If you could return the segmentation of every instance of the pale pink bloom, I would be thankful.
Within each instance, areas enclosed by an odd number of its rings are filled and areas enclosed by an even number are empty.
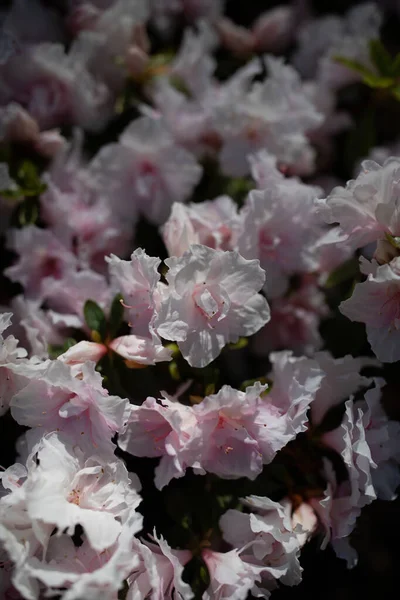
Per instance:
[[[350,8],[341,24],[339,35],[334,37],[327,52],[322,55],[319,62],[319,79],[335,89],[355,82],[360,81],[360,74],[353,70],[339,64],[335,61],[335,57],[339,55],[360,62],[370,69],[374,70],[369,51],[369,42],[380,37],[380,29],[383,17],[378,5],[374,2],[366,2],[360,5]]]
[[[370,1],[351,8],[344,17],[329,15],[307,21],[300,30],[298,37],[299,46],[294,56],[294,64],[301,74],[308,79],[315,77],[331,87],[336,88],[360,80],[360,74],[335,62],[335,56],[341,56],[361,62],[368,68],[372,67],[369,56],[369,44],[370,40],[379,38],[379,31],[382,19],[378,5]]]
[[[210,91],[215,85],[212,77],[216,67],[216,61],[212,54],[218,44],[218,37],[216,33],[206,21],[202,20],[199,24],[196,30],[192,28],[186,28],[179,50],[172,63],[170,73],[182,80],[192,96],[198,100],[205,100]]]
[[[335,550],[340,557],[346,559],[349,566],[353,566],[357,561],[357,554],[346,539],[354,528],[356,520],[360,514],[363,507],[376,499],[376,493],[373,486],[371,471],[377,467],[371,456],[371,452],[366,439],[366,415],[361,409],[354,406],[350,399],[345,404],[345,413],[340,427],[325,434],[322,439],[323,443],[337,452],[341,457],[347,470],[348,479],[338,484],[335,475],[331,473],[332,494],[326,509],[329,510],[329,515],[326,519],[331,541]]]
[[[203,595],[201,600],[245,600],[252,589],[256,580],[261,580],[256,568],[255,569],[240,558],[239,552],[235,549],[224,553],[217,552],[210,549],[204,549],[202,552],[202,557],[207,566],[210,576],[210,585]]]
[[[180,257],[193,244],[201,244],[208,247],[223,250],[233,250],[234,234],[238,226],[237,206],[229,196],[219,196],[213,200],[185,205],[174,203],[169,217],[162,229],[163,239],[170,256]]]
[[[159,600],[191,600],[194,596],[189,584],[183,581],[182,574],[184,566],[192,557],[192,553],[188,550],[173,550],[162,536],[158,537],[154,531],[154,543],[144,542],[135,539],[134,548],[138,553],[140,558],[140,563],[131,573],[128,578],[129,589],[126,598],[130,600],[140,600],[149,597]]]
[[[53,529],[57,528],[57,535],[61,535],[64,530],[72,536],[78,523],[82,526],[93,549],[101,552],[115,543],[122,529],[121,523],[127,518],[131,510],[137,507],[141,500],[139,495],[140,485],[138,478],[129,474],[121,460],[98,456],[85,456],[79,447],[70,445],[57,434],[53,433],[44,437],[36,449],[35,458],[29,459],[27,466],[27,476],[21,488],[28,516],[31,520],[36,535],[41,544],[46,547]],[[13,499],[8,494],[3,501],[9,502]]]
[[[0,100],[3,105],[13,100],[22,105],[38,123],[41,129],[49,129],[62,124],[76,124],[89,129],[100,129],[109,117],[112,105],[110,95],[104,84],[95,80],[86,68],[85,63],[76,51],[66,54],[62,44],[42,43],[24,47],[21,53],[12,57],[1,68]]]
[[[129,514],[121,524],[121,530],[115,543],[101,552],[99,552],[91,546],[86,535],[83,535],[83,544],[76,547],[68,535],[52,536],[49,541],[47,548],[45,562],[36,557],[31,558],[21,569],[37,580],[50,591],[55,592],[60,588],[67,588],[63,595],[64,600],[79,600],[84,597],[89,600],[96,600],[100,597],[105,600],[117,600],[119,591],[123,586],[123,582],[128,576],[139,564],[139,556],[133,551],[134,535],[142,529],[142,516],[131,508]]]
[[[76,130],[72,142],[64,147],[56,156],[45,176],[47,189],[41,196],[40,200],[43,217],[57,236],[67,247],[72,244],[82,269],[90,267],[102,272],[106,271],[105,255],[112,252],[123,255],[129,250],[132,234],[132,222],[123,222],[115,212],[108,186],[92,175],[82,159],[82,147],[83,141],[82,132]]]
[[[29,381],[27,386],[13,397],[11,405],[12,414],[17,422],[36,429],[28,432],[29,442],[35,443],[42,433],[57,430],[69,436],[72,442],[91,451],[114,451],[111,439],[115,433],[124,431],[129,413],[129,404],[127,400],[109,394],[102,386],[102,379],[99,373],[95,371],[95,364],[87,362],[83,364],[76,378],[71,367],[57,360],[45,365],[37,379]]]
[[[370,160],[362,162],[362,170],[356,180],[350,180],[345,187],[336,187],[326,199],[316,201],[322,216],[328,223],[338,223],[343,231],[345,240],[349,241],[353,248],[359,248],[371,242],[385,238],[386,233],[397,237],[400,233],[400,225],[398,199],[400,183],[400,162],[398,158],[391,157],[381,166]]]
[[[277,452],[294,437],[288,429],[285,416],[269,401],[269,397],[263,399],[262,394],[268,387],[256,384],[242,392],[225,385],[218,393],[207,397],[199,404],[194,406],[193,411],[200,427],[203,443],[199,461],[201,468],[200,472],[211,472],[221,477],[231,479],[245,477],[254,480],[261,472],[264,464],[271,462]]]
[[[342,265],[346,261],[353,257],[354,253],[354,249],[341,228],[337,226],[324,231],[321,228],[321,235],[316,241],[313,249],[318,261],[318,270],[320,273],[319,283],[323,286],[331,272]]]
[[[241,501],[251,511],[248,515],[235,509],[228,510],[220,519],[220,525],[225,540],[239,550],[240,559],[257,569],[261,579],[261,583],[257,583],[253,591],[253,595],[269,598],[270,593],[277,585],[277,580],[287,585],[296,585],[300,583],[302,570],[299,562],[300,546],[298,535],[303,530],[298,526],[294,529],[291,517],[291,504],[288,500],[281,503],[271,501],[268,497],[251,496]]]
[[[306,431],[308,427],[308,410],[310,406],[314,402],[324,376],[323,371],[315,360],[302,357],[294,357],[290,351],[274,352],[269,356],[272,364],[272,370],[270,376],[273,381],[272,389],[268,395],[267,400],[285,420],[287,431],[293,438],[300,432]]]
[[[257,260],[247,261],[236,252],[227,252],[216,250],[200,245],[193,245],[179,258],[171,257],[165,261],[169,269],[166,278],[169,284],[166,296],[162,301],[154,324],[155,330],[161,337],[177,342],[182,354],[191,366],[204,367],[217,357],[227,343],[236,342],[240,336],[249,336],[261,328],[269,319],[269,308],[265,299],[258,292],[265,280],[265,275]]]
[[[104,146],[91,164],[91,171],[96,177],[99,173],[106,181],[111,177],[116,178],[116,191],[117,197],[116,210],[122,215],[130,215],[132,211],[141,212],[147,219],[156,224],[162,224],[168,216],[173,202],[183,202],[188,199],[201,177],[202,169],[192,154],[178,146],[160,118],[154,115],[137,118],[128,126],[120,137],[120,143]]]
[[[400,458],[399,446],[400,438],[400,424],[396,421],[390,420],[383,408],[381,401],[381,389],[385,383],[384,380],[375,380],[375,387],[365,392],[364,401],[357,402],[355,406],[361,408],[365,415],[364,421],[366,442],[368,443],[371,453],[371,457],[377,466],[372,472],[372,482],[378,498],[385,500],[394,500],[397,496],[396,492],[400,483],[400,472],[399,468]]]
[[[21,345],[29,350],[31,354],[40,359],[46,359],[49,357],[48,352],[49,345],[62,345],[65,340],[65,329],[56,327],[47,312],[40,308],[41,304],[40,300],[31,300],[22,295],[17,295],[12,302],[12,308],[17,321]]]
[[[378,266],[375,273],[370,273],[366,281],[356,284],[351,298],[341,303],[340,308],[341,312],[351,320],[366,323],[367,337],[373,351],[379,360],[386,362],[394,362],[400,359],[400,258],[395,258],[391,263]]]
[[[84,316],[84,306],[87,300],[92,299],[104,310],[108,309],[112,300],[112,292],[105,278],[100,274],[90,270],[84,270],[76,272],[69,272],[62,278],[58,280],[46,280],[44,287],[44,295],[49,306],[52,310],[47,313],[52,323],[57,326],[71,327],[76,328],[86,328]]]
[[[199,453],[202,440],[196,417],[192,408],[179,403],[165,399],[158,402],[153,398],[147,398],[141,406],[131,406],[126,431],[119,436],[118,443],[121,448],[135,456],[162,457],[160,464],[156,469],[155,478],[156,488],[161,489],[173,478],[183,476],[187,467],[198,463]]]
[[[318,527],[318,521],[316,513],[308,503],[302,502],[292,514],[292,527],[297,536],[301,548],[308,541]],[[301,530],[300,532],[298,526],[300,526]]]
[[[313,426],[318,426],[322,421],[327,412],[332,408],[342,403],[357,392],[371,384],[372,380],[360,374],[361,368],[369,366],[378,366],[375,360],[362,357],[354,357],[349,355],[339,358],[335,358],[327,352],[317,352],[314,357],[324,375],[314,401],[311,406],[311,419]]]
[[[288,295],[271,301],[271,320],[255,335],[252,346],[253,353],[266,357],[272,350],[291,349],[297,355],[311,355],[323,345],[323,341],[319,333],[320,320],[329,314],[324,295],[313,282],[306,279],[300,288]]]
[[[11,325],[12,313],[0,313],[0,415],[3,415],[8,409],[10,401],[13,396],[25,384],[25,379],[22,375],[24,367],[23,368],[24,359],[27,355],[26,349],[18,347],[18,341],[13,335],[3,336],[4,331]]]
[[[149,336],[149,328],[153,320],[154,314],[159,303],[159,286],[160,276],[158,269],[161,262],[160,258],[148,256],[143,249],[139,248],[133,252],[129,261],[123,260],[114,255],[106,257],[112,286],[116,293],[121,292],[133,333],[142,336]]]
[[[290,275],[312,272],[318,267],[318,256],[314,246],[323,232],[315,213],[314,201],[320,190],[304,184],[293,178],[279,180],[277,175],[273,181],[272,176],[267,176],[268,186],[262,191],[254,190],[250,193],[242,210],[242,221],[237,243],[238,250],[246,258],[259,258],[261,267],[267,272],[266,292],[269,297],[274,298],[282,296],[288,288]]]
[[[171,359],[171,352],[163,347],[161,342],[154,329],[154,322],[161,299],[161,290],[164,284],[160,284],[160,276],[158,269],[161,262],[159,258],[149,256],[139,247],[132,253],[130,261],[122,260],[113,255],[106,257],[113,288],[123,296],[123,302],[126,309],[132,334],[115,339],[109,344],[110,348],[125,358],[139,363],[148,364]]]
[[[28,297],[37,298],[43,298],[45,284],[64,277],[67,273],[73,271],[76,266],[76,259],[69,248],[65,247],[54,235],[50,230],[41,229],[33,225],[30,225],[21,229],[10,230],[8,241],[8,246],[20,255],[17,263],[5,270],[5,274],[13,281],[17,281],[23,285],[25,293]]]
[[[89,3],[80,1],[76,3],[70,15],[69,24],[73,30],[80,30],[79,34],[73,44],[71,53],[76,52],[78,61],[85,64],[88,70],[96,80],[103,82],[115,95],[122,89],[127,75],[126,62],[130,48],[139,42],[138,28],[143,28],[149,12],[148,2],[144,0],[115,0],[105,3],[101,1],[93,0]]]
[[[223,172],[235,177],[248,175],[249,170],[247,156],[259,150],[266,149],[286,165],[295,164],[303,154],[308,145],[305,132],[318,126],[322,120],[322,116],[306,96],[299,77],[293,68],[283,63],[282,59],[266,55],[264,59],[269,75],[264,82],[254,82],[249,89],[242,90],[242,94],[237,94],[230,97],[224,94],[220,103],[216,108],[215,125],[224,142],[220,157]],[[229,92],[229,81],[226,88]]]
[[[159,77],[152,82],[149,90],[153,102],[158,111],[162,116],[170,132],[178,144],[182,146],[197,156],[209,155],[216,156],[221,140],[214,127],[213,118],[213,112],[215,100],[214,95],[215,91],[213,86],[208,88],[208,93],[203,89],[204,98],[192,98],[177,90],[167,77]]]
[[[261,150],[248,157],[252,177],[256,183],[258,189],[262,190],[267,188],[269,185],[280,184],[285,180],[285,176],[278,168],[278,159],[266,150]],[[289,179],[288,178],[287,183],[293,180]]]

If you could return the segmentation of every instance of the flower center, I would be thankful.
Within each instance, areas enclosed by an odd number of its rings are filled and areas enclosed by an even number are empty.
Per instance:
[[[80,490],[78,489],[75,489],[71,490],[67,498],[68,502],[71,503],[72,503],[78,506],[80,505]]]

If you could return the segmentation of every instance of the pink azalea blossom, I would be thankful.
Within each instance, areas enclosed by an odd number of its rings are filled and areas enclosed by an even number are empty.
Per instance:
[[[21,487],[4,497],[0,502],[1,507],[12,505],[14,493],[23,497],[26,512],[36,536],[45,549],[55,526],[59,536],[65,530],[71,535],[78,524],[82,526],[93,549],[100,552],[115,543],[122,529],[121,522],[128,517],[130,511],[138,506],[141,500],[138,492],[140,488],[139,480],[129,475],[122,461],[115,460],[111,462],[106,458],[95,456],[86,457],[77,446],[69,446],[58,434],[54,433],[43,438],[36,449],[36,459],[28,460],[26,477]]]
[[[298,37],[299,46],[294,56],[294,65],[306,79],[316,77],[324,83],[335,89],[360,80],[360,75],[356,71],[347,68],[335,62],[334,58],[338,55],[360,62],[367,67],[371,67],[368,44],[371,40],[379,38],[379,33],[382,17],[377,4],[370,2],[365,3],[351,8],[343,18],[335,15],[329,15],[307,21],[300,30]]]
[[[74,270],[76,264],[76,260],[70,249],[66,248],[49,230],[41,229],[33,225],[20,229],[11,231],[9,238],[9,247],[19,254],[19,261],[14,265],[6,269],[5,273],[9,278],[22,284],[28,297],[37,298],[43,297],[45,283],[63,278],[65,274]]]
[[[199,465],[198,461],[200,448],[202,441],[196,416],[192,408],[179,403],[165,399],[158,402],[153,398],[147,398],[141,406],[131,406],[126,432],[119,436],[118,443],[121,448],[136,456],[161,457],[161,461],[155,472],[155,484],[160,489],[169,483],[172,478],[184,476],[187,466]]]
[[[250,565],[258,572],[261,582],[256,584],[252,594],[269,598],[270,592],[277,586],[276,579],[287,585],[297,585],[301,580],[301,574],[302,570],[299,562],[300,544],[297,535],[298,531],[294,530],[291,518],[291,502],[278,503],[264,497],[251,496],[241,501],[251,511],[249,515],[234,509],[229,510],[220,518],[220,525],[225,540],[239,550],[239,554],[242,561]]]
[[[18,347],[18,341],[13,335],[3,336],[4,331],[10,326],[12,313],[0,313],[0,417],[8,410],[9,404],[13,396],[22,388],[27,384],[28,380],[27,378],[30,371],[28,361],[24,360],[27,355],[26,349]]]
[[[61,279],[57,280],[51,279],[45,281],[44,288],[44,295],[51,310],[47,313],[52,323],[57,326],[71,327],[79,329],[86,327],[84,317],[84,305],[88,299],[95,299],[96,303],[104,310],[108,309],[111,303],[112,297],[112,292],[104,276],[88,269],[76,272],[69,272]]]
[[[361,408],[365,414],[365,436],[371,452],[371,458],[378,467],[372,471],[372,482],[378,498],[385,500],[392,500],[397,497],[396,492],[400,483],[400,473],[399,469],[400,457],[399,449],[400,433],[400,424],[396,421],[390,420],[384,410],[381,401],[381,389],[385,384],[384,380],[375,380],[375,386],[367,391],[364,397],[364,401],[360,401],[355,405]]]
[[[399,319],[400,297],[400,259],[396,258],[390,263],[379,266],[369,274],[366,281],[356,284],[353,294],[349,299],[341,303],[340,308],[341,312],[351,320],[366,323],[367,337],[372,349],[380,361],[393,362],[400,359],[400,335],[399,331],[400,323]]]
[[[248,155],[264,148],[286,165],[295,164],[300,158],[309,145],[304,133],[322,123],[322,117],[306,96],[297,73],[292,67],[284,64],[282,60],[268,55],[264,59],[269,75],[264,82],[256,82],[240,96],[222,96],[223,101],[216,109],[216,127],[224,142],[220,157],[222,168],[227,175],[236,176],[245,176],[249,173]]]
[[[128,578],[129,589],[127,595],[127,600],[141,600],[147,597],[169,600],[191,600],[194,595],[189,585],[183,581],[182,576],[184,566],[192,557],[190,550],[172,550],[166,541],[162,536],[158,537],[154,531],[154,543],[135,540],[134,549],[138,552],[140,559],[139,566],[132,571]]]
[[[271,320],[255,335],[252,348],[257,355],[266,356],[273,350],[292,349],[297,356],[303,354],[311,355],[323,345],[323,341],[319,333],[320,320],[329,314],[323,293],[318,289],[313,280],[309,281],[305,278],[303,283],[299,289],[288,295],[271,301]]]
[[[357,392],[371,384],[372,380],[360,374],[361,368],[369,366],[377,366],[377,363],[372,359],[361,357],[353,357],[349,355],[339,358],[334,358],[327,352],[317,352],[314,357],[322,371],[324,376],[316,395],[315,401],[311,404],[311,419],[314,426],[321,423],[328,410],[342,403]]]
[[[257,293],[265,281],[265,275],[257,261],[247,261],[236,252],[226,252],[215,250],[199,245],[194,245],[179,258],[171,257],[165,261],[169,269],[166,278],[169,284],[167,295],[162,302],[154,323],[155,330],[161,337],[177,342],[182,354],[191,366],[204,367],[216,357],[227,343],[238,341],[239,337],[252,335],[269,320],[269,308],[265,299]]]
[[[348,240],[354,249],[384,238],[386,233],[397,237],[400,233],[400,223],[398,213],[398,191],[400,183],[400,164],[399,159],[392,157],[384,162],[383,167],[370,160],[362,162],[362,170],[356,180],[350,180],[345,187],[336,187],[326,199],[316,201],[322,216],[330,223],[339,223],[344,235],[344,240]]]
[[[233,250],[234,233],[238,226],[237,206],[229,196],[221,196],[211,201],[186,205],[174,203],[169,218],[162,228],[163,239],[170,256],[180,257],[193,244],[201,244],[215,249],[228,250]]]
[[[41,129],[49,129],[65,123],[76,124],[89,129],[99,129],[109,117],[111,105],[109,93],[105,85],[95,79],[89,72],[79,53],[75,51],[66,54],[63,46],[58,43],[42,43],[25,46],[19,54],[10,58],[1,68],[0,100],[3,105],[11,101],[20,103],[38,123]]]
[[[100,174],[107,181],[112,175],[117,186],[118,199],[116,208],[123,215],[128,215],[133,211],[139,211],[155,224],[161,224],[166,220],[173,202],[184,202],[191,194],[202,174],[202,169],[193,156],[177,144],[160,119],[153,115],[142,117],[133,121],[121,135],[119,144],[104,146],[91,165],[91,172],[95,175]]]
[[[318,193],[319,189],[301,183],[294,179],[280,179],[279,174],[273,175],[273,171],[267,178],[268,186],[262,191],[255,190],[250,193],[242,210],[242,224],[237,243],[239,251],[245,258],[258,258],[262,267],[267,273],[266,289],[271,298],[279,297],[285,293],[289,284],[289,277],[295,273],[304,273],[311,272],[317,268],[318,260],[315,245],[321,234],[321,227],[315,215],[314,200]]]
[[[86,363],[80,368],[79,377],[75,377],[72,368],[58,360],[45,365],[40,374],[40,378],[29,381],[28,385],[13,397],[11,404],[12,415],[18,423],[35,428],[27,433],[31,445],[35,443],[44,432],[59,431],[69,436],[72,442],[91,452],[100,451],[112,452],[114,448],[111,439],[114,433],[124,431],[129,413],[129,405],[127,400],[111,395],[103,388],[100,374],[95,371],[93,363]]]
[[[128,515],[121,524],[121,530],[115,543],[100,553],[90,545],[88,538],[84,533],[82,545],[78,547],[74,545],[71,538],[65,535],[51,537],[48,544],[46,554],[47,560],[42,560],[37,556],[30,559],[27,563],[16,569],[29,575],[30,580],[36,580],[50,592],[57,591],[60,587],[67,588],[63,595],[64,600],[78,600],[83,597],[89,600],[96,600],[100,596],[106,600],[117,600],[119,591],[123,586],[124,581],[128,576],[139,564],[139,556],[133,551],[134,535],[142,529],[142,516],[131,508]]]
[[[274,352],[270,356],[272,367],[271,377],[273,381],[273,385],[268,397],[268,401],[285,420],[288,431],[295,437],[297,433],[306,431],[308,422],[307,411],[314,400],[323,380],[324,374],[316,361],[303,357],[298,358],[293,356],[290,351]]]
[[[201,600],[245,600],[252,589],[255,581],[260,579],[256,569],[241,559],[239,553],[236,549],[223,553],[217,552],[210,549],[205,549],[202,553],[202,557],[207,566],[210,576],[210,585],[203,595]]]
[[[261,472],[264,464],[271,462],[275,455],[291,438],[287,431],[286,420],[269,400],[269,397],[263,399],[262,394],[267,387],[256,384],[243,392],[236,390],[226,385],[216,394],[207,397],[199,404],[193,408],[204,441],[199,459],[201,470],[214,473],[221,477],[230,479],[244,477],[254,480]]]

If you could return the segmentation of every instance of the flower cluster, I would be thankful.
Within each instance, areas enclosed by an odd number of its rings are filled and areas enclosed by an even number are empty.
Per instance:
[[[373,3],[359,5],[343,15],[316,16],[301,1],[259,13],[245,28],[223,0],[68,0],[63,7],[38,0],[17,0],[0,11],[0,218],[1,222],[0,423],[6,433],[0,441],[0,597],[9,600],[41,600],[52,596],[68,600],[167,600],[268,598],[278,586],[295,586],[302,580],[301,551],[312,537],[354,566],[358,558],[351,536],[363,508],[377,499],[395,500],[400,481],[400,423],[386,414],[387,391],[399,384],[385,364],[400,360],[400,158],[394,141],[358,150],[350,165],[341,165],[338,154],[352,154],[364,84],[372,87],[367,111],[376,103],[399,101],[398,66],[377,39],[385,15]],[[350,320],[365,323],[366,331],[353,328]],[[340,151],[344,139],[351,139],[345,152]]]

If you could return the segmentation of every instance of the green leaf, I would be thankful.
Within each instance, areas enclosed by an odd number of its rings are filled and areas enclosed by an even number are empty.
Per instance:
[[[369,46],[369,53],[371,61],[375,66],[380,74],[384,76],[391,76],[392,74],[393,59],[389,53],[385,48],[382,43],[379,39],[375,39],[370,41]]]
[[[50,358],[55,359],[57,358],[64,353],[70,348],[76,344],[77,342],[76,340],[72,338],[68,338],[64,343],[63,345],[53,345],[49,344],[48,347],[48,351]]]
[[[364,76],[373,75],[375,74],[363,64],[356,60],[337,55],[333,57],[334,61],[348,68],[353,71],[356,71]]]
[[[248,347],[248,338],[242,337],[235,343],[228,344],[228,348],[232,350],[239,350],[245,348],[247,345]]]
[[[111,305],[108,327],[108,333],[110,338],[114,340],[123,322],[124,312],[124,308],[122,304],[122,294],[117,294],[114,298]]]
[[[400,86],[397,86],[391,90],[391,93],[396,100],[400,101]]]
[[[392,77],[396,78],[400,76],[400,53],[398,53],[394,59],[392,63],[391,72]]]
[[[345,262],[336,269],[332,271],[327,280],[324,287],[327,289],[330,289],[347,281],[354,279],[358,276],[359,272],[359,263],[357,258],[352,258]]]
[[[249,192],[253,189],[254,185],[250,179],[242,178],[235,178],[227,180],[226,184],[226,194],[238,203],[241,204],[245,199]]]
[[[18,187],[18,188],[14,189],[0,190],[0,195],[8,199],[19,199],[24,197],[24,194],[22,189]]]
[[[205,388],[205,396],[207,396],[215,394],[215,384],[213,383],[209,383]]]
[[[18,170],[17,175],[18,180],[25,186],[29,188],[35,187],[40,179],[37,170],[37,168],[33,162],[28,160],[24,160]]]
[[[395,82],[392,77],[383,77],[378,75],[372,74],[368,74],[363,76],[363,82],[370,87],[376,89],[385,89],[389,88],[393,86]]]
[[[31,200],[27,200],[20,205],[18,209],[18,222],[21,227],[26,227],[24,226],[35,224],[37,221],[39,214],[39,208],[37,202]]]
[[[175,381],[179,381],[182,379],[181,378],[178,366],[176,362],[175,361],[171,361],[168,366],[169,371],[171,378]]]
[[[92,300],[86,300],[84,307],[84,315],[85,321],[90,330],[98,333],[102,341],[104,340],[106,333],[106,318],[104,312],[98,304]]]

